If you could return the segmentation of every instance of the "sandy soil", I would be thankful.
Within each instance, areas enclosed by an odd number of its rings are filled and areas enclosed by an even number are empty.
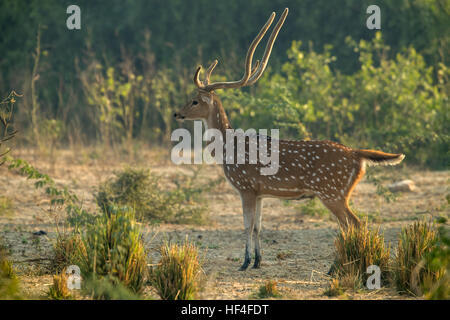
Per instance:
[[[243,260],[244,243],[243,222],[239,195],[225,182],[205,194],[209,207],[210,222],[207,226],[175,225],[164,224],[157,227],[142,224],[152,260],[157,261],[156,249],[164,239],[183,241],[186,235],[200,247],[204,258],[205,287],[201,294],[201,299],[252,299],[259,286],[269,279],[276,280],[283,299],[330,299],[322,294],[330,281],[326,274],[333,260],[333,243],[337,230],[336,220],[330,214],[324,217],[300,215],[298,207],[307,202],[267,199],[263,200],[263,222],[262,243],[263,257],[262,268],[257,270],[237,271]],[[23,291],[32,298],[44,298],[52,279],[48,266],[56,233],[55,223],[61,222],[58,213],[50,210],[49,202],[43,191],[35,189],[32,182],[2,166],[0,170],[0,195],[10,200],[12,209],[0,214],[0,235],[11,249],[11,258],[20,278]],[[409,168],[404,164],[397,167],[384,167],[377,171],[377,177],[382,179],[384,185],[404,179],[412,179],[418,185],[415,192],[399,194],[395,202],[387,203],[383,197],[376,194],[376,187],[364,179],[357,187],[352,197],[354,211],[367,213],[371,225],[380,227],[388,241],[395,245],[398,233],[401,227],[425,216],[450,215],[445,197],[449,192],[450,171],[426,171]],[[168,176],[176,172],[190,173],[189,168],[172,165],[167,160],[167,151],[162,149],[140,150],[132,162],[125,153],[107,154],[95,149],[84,148],[75,150],[58,150],[52,159],[33,150],[15,149],[11,156],[24,158],[41,171],[50,175],[59,184],[66,186],[77,194],[87,208],[96,209],[92,196],[100,182],[110,179],[113,173],[129,165],[148,168],[161,175]],[[346,295],[351,299],[405,299],[390,289],[384,288],[377,291],[363,291]],[[222,175],[220,167],[204,165],[199,178],[215,178]],[[36,236],[32,233],[41,230],[45,231],[48,235]],[[279,254],[287,256],[281,260]]]

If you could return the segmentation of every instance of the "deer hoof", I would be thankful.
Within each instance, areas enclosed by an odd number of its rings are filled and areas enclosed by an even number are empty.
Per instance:
[[[259,269],[261,266],[261,258],[256,257],[255,260],[254,264],[252,268],[255,269]]]
[[[248,267],[250,263],[250,261],[245,261],[243,265],[241,266],[239,270],[241,271],[245,271]]]

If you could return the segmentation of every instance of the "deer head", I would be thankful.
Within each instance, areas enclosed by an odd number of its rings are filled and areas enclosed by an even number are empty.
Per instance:
[[[214,114],[218,114],[216,109],[221,103],[213,91],[217,89],[238,88],[254,84],[262,75],[265,70],[276,38],[285,20],[288,13],[288,8],[286,8],[272,32],[270,36],[261,61],[257,60],[252,68],[254,53],[258,45],[270,27],[275,17],[275,12],[272,13],[266,23],[252,42],[247,52],[245,63],[245,69],[244,74],[240,80],[235,81],[210,83],[210,78],[213,71],[218,64],[218,60],[215,60],[206,71],[204,79],[200,81],[200,73],[203,67],[199,66],[194,74],[194,82],[198,90],[197,94],[178,112],[173,114],[178,121],[189,120],[208,120]]]

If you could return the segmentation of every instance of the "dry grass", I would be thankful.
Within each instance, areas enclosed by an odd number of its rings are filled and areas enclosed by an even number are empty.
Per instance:
[[[71,298],[70,292],[67,285],[68,277],[65,272],[65,270],[64,270],[59,274],[57,274],[53,276],[53,284],[50,288],[48,292],[48,298],[52,300],[66,300]]]
[[[379,230],[370,230],[367,221],[358,228],[350,225],[346,230],[342,228],[335,241],[335,248],[336,252],[335,265],[337,277],[340,279],[341,286],[349,288],[356,289],[361,287],[366,283],[368,275],[366,273],[369,266],[374,265],[380,267],[382,280],[387,278],[388,267],[390,255],[390,249],[385,247],[383,236],[379,234]]]
[[[21,299],[19,292],[19,281],[15,271],[12,264],[8,259],[6,250],[0,241],[0,300],[11,299]]]
[[[202,226],[165,224],[158,225],[158,234],[147,246],[154,261],[159,261],[157,250],[165,238],[181,242],[187,234],[190,239],[201,239],[201,247],[208,248],[202,266],[208,278],[207,287],[200,294],[201,299],[246,299],[255,292],[255,284],[258,278],[275,279],[283,284],[283,294],[294,299],[329,299],[321,295],[329,283],[316,272],[311,282],[311,271],[315,270],[323,274],[327,272],[333,260],[333,242],[337,226],[334,220],[304,215],[298,221],[295,206],[284,206],[278,199],[263,199],[263,219],[262,246],[264,263],[262,269],[237,272],[243,255],[243,237],[242,210],[239,197],[227,183],[223,183],[219,188],[208,190],[202,195],[209,204],[211,223]],[[11,172],[4,165],[0,170],[0,194],[14,200],[14,214],[10,216],[0,216],[0,236],[5,238],[12,249],[10,257],[20,278],[20,286],[26,293],[38,298],[43,297],[48,289],[47,284],[52,282],[52,274],[48,274],[47,261],[53,257],[53,245],[56,233],[52,221],[44,212],[47,208],[42,191],[36,191],[32,181]],[[59,185],[66,186],[82,199],[84,207],[91,212],[98,208],[92,194],[100,182],[114,178],[114,172],[120,172],[126,166],[148,168],[161,177],[162,186],[173,187],[171,176],[191,174],[190,166],[175,166],[167,161],[168,147],[161,149],[144,147],[139,150],[139,158],[130,163],[129,158],[110,150],[84,146],[77,149],[59,150],[55,170],[51,175]],[[377,194],[373,184],[362,181],[355,190],[352,208],[379,215],[386,240],[397,242],[400,228],[427,214],[435,216],[449,213],[443,207],[447,191],[442,186],[448,184],[450,171],[436,172],[411,168],[387,167],[382,170],[384,184],[407,178],[414,180],[419,188],[416,192],[400,194],[396,201],[388,204]],[[52,172],[48,160],[32,149],[15,147],[11,156],[24,158],[44,172]],[[356,299],[412,299],[406,295],[400,296],[393,290],[383,290],[375,292],[364,290],[351,295]],[[207,165],[200,175],[200,183],[223,176],[222,168]],[[45,230],[49,235],[40,237],[42,251],[38,251],[28,235],[37,230]],[[152,239],[155,227],[143,222],[141,226],[146,240]],[[293,252],[293,256],[286,256],[284,260],[276,259],[279,252]],[[290,201],[294,204],[303,202]],[[375,229],[378,224],[371,224]],[[144,296],[148,295],[146,288]]]

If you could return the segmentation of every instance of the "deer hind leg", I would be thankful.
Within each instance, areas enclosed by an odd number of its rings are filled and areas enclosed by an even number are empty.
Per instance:
[[[247,269],[251,261],[250,255],[252,239],[252,234],[255,227],[255,220],[256,200],[256,196],[252,194],[241,194],[242,204],[243,210],[244,224],[246,239],[245,253],[244,258],[244,262],[240,269],[242,271]]]
[[[343,200],[338,200],[331,202],[322,201],[327,208],[336,216],[339,222],[340,227],[346,229],[350,225],[359,226],[360,224],[359,218],[352,212],[348,205],[347,200],[341,199]],[[332,264],[327,274],[332,276],[336,271],[336,259]]]
[[[365,171],[363,166],[360,164],[353,168],[350,178],[347,183],[347,186],[343,188],[343,197],[333,200],[327,200],[321,199],[324,204],[338,219],[341,227],[347,228],[351,224],[358,227],[360,224],[360,220],[352,211],[349,207],[348,202],[353,191],[356,186],[363,176]]]
[[[359,226],[360,224],[359,218],[352,212],[348,205],[347,200],[343,199],[342,200],[328,201],[322,201],[327,208],[335,215],[338,220],[341,227],[346,228],[350,225]]]
[[[262,202],[262,198],[257,198],[256,200],[255,217],[254,234],[255,238],[255,259],[254,263],[253,268],[260,268],[261,260],[262,259],[261,252],[260,234],[261,228],[261,216]]]

